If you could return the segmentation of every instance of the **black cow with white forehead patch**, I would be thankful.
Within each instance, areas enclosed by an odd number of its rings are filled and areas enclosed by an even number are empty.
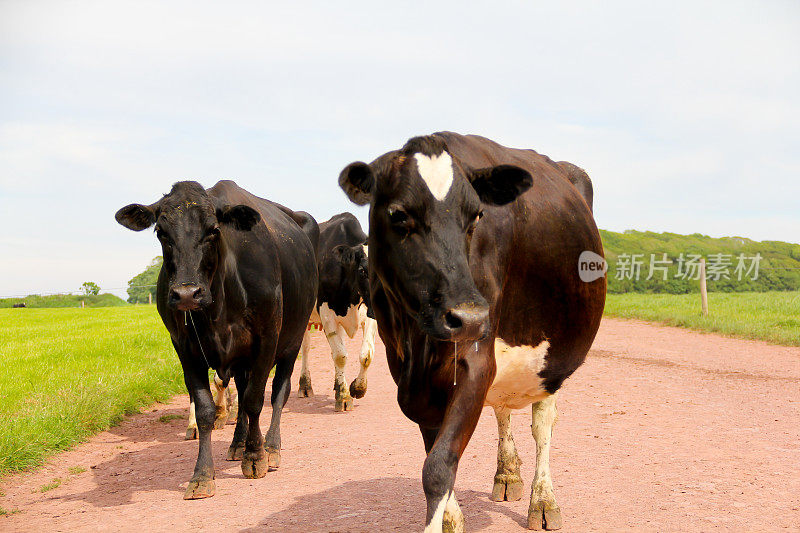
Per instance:
[[[549,472],[549,442],[556,416],[555,395],[565,379],[583,362],[598,329],[605,301],[605,278],[583,283],[579,275],[579,257],[584,250],[602,255],[602,243],[592,216],[592,186],[587,174],[570,163],[557,163],[533,151],[506,148],[483,137],[443,132],[410,140],[402,149],[386,153],[371,163],[354,162],[343,170],[338,181],[351,200],[360,205],[370,204],[369,269],[372,304],[393,377],[398,386],[398,401],[403,413],[419,425],[428,455],[423,467],[423,485],[427,501],[426,532],[463,529],[463,517],[453,494],[454,477],[462,454],[474,430],[485,403],[496,409],[500,439],[492,499],[520,499],[523,490],[518,457],[510,430],[510,411],[533,404],[533,435],[537,443],[537,466],[528,515],[528,527],[558,529],[562,523]]]
[[[280,465],[280,416],[290,392],[290,378],[315,299],[317,287],[316,248],[319,235],[318,226],[310,215],[292,210],[253,195],[230,181],[221,181],[207,191],[197,182],[177,182],[169,193],[152,205],[131,204],[116,212],[117,222],[137,232],[154,225],[165,258],[157,281],[157,307],[182,365],[187,388],[194,404],[199,436],[199,452],[194,472],[184,496],[185,500],[209,497],[216,492],[210,439],[216,411],[209,386],[208,369],[214,367],[224,387],[235,376],[239,398],[239,413],[228,460],[241,459],[244,476],[255,479]],[[273,366],[272,417],[266,440],[262,436],[259,423],[268,375]]]

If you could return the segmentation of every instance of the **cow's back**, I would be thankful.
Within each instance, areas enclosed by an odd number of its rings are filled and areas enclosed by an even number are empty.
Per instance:
[[[485,207],[485,216],[474,234],[470,261],[476,280],[492,306],[492,321],[497,335],[511,346],[538,346],[547,339],[550,346],[542,376],[547,389],[553,391],[582,363],[598,329],[605,301],[605,277],[586,284],[579,277],[579,257],[584,250],[603,255],[602,243],[589,206],[562,166],[532,150],[509,149],[482,137],[443,132],[449,151],[468,171],[500,164],[514,164],[530,172],[533,178],[532,188],[506,207]],[[483,250],[492,250],[489,256],[481,255]]]
[[[295,212],[279,204],[256,196],[230,181],[225,180],[208,189],[208,193],[222,204],[234,205],[239,204],[247,205],[257,210],[262,219],[257,228],[242,234],[233,242],[229,242],[229,250],[234,255],[239,275],[251,299],[249,303],[257,305],[270,305],[278,298],[282,299],[281,322],[290,329],[282,327],[278,350],[285,341],[291,342],[296,336],[301,338],[316,295],[317,276],[316,251],[319,229],[313,218],[305,212]]]

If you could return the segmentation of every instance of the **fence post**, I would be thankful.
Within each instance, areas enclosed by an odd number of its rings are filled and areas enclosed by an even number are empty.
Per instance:
[[[81,307],[82,309],[85,308],[85,301],[83,300],[81,300]]]
[[[700,286],[701,302],[702,316],[708,316],[708,301],[707,288],[706,271],[706,267],[705,258],[700,258]]]
[[[152,293],[148,292],[148,304],[152,305]]]

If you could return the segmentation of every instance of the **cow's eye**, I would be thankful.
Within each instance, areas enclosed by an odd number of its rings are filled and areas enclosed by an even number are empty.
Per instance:
[[[467,228],[467,232],[471,235],[474,231],[479,221],[483,216],[483,211],[481,211],[474,217],[470,223]]]
[[[206,235],[206,239],[209,240],[213,240],[217,239],[220,235],[220,231],[218,227],[214,227],[214,228],[209,229]]]
[[[388,212],[389,219],[393,229],[403,236],[407,235],[411,230],[412,222],[407,213],[399,207],[390,207],[387,212]]]

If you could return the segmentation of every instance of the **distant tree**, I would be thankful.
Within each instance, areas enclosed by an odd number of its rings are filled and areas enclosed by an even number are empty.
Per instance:
[[[100,292],[100,286],[95,283],[90,281],[86,281],[81,286],[81,290],[83,290],[85,295],[98,295]]]
[[[127,301],[130,303],[148,303],[148,292],[152,297],[153,301],[155,301],[157,279],[164,259],[160,256],[155,257],[144,271],[137,275],[128,282],[128,287],[127,292],[129,297]]]

